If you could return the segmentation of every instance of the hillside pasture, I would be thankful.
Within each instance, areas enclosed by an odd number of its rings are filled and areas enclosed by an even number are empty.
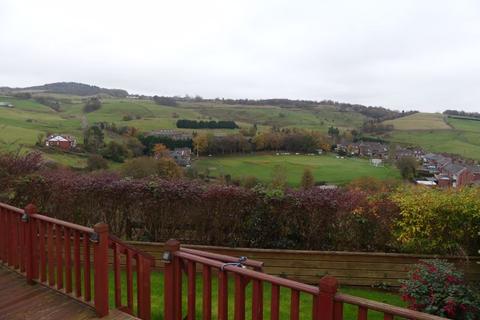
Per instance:
[[[276,166],[281,166],[285,172],[287,177],[287,183],[291,186],[299,186],[304,169],[309,168],[311,169],[317,182],[321,181],[330,184],[335,184],[342,185],[359,178],[364,177],[374,177],[380,179],[396,179],[400,178],[398,170],[387,165],[384,167],[375,167],[370,164],[369,160],[357,158],[338,158],[332,155],[278,155],[273,154],[269,155],[248,155],[216,157],[204,157],[194,162],[194,166],[200,173],[208,171],[209,175],[216,177],[229,174],[234,178],[240,178],[248,176],[255,176],[262,182],[267,183],[271,181],[273,171]]]
[[[452,128],[445,122],[443,114],[438,113],[418,113],[411,115],[392,120],[385,121],[384,124],[388,124],[393,125],[395,130],[399,130],[403,131],[408,130],[447,130]]]

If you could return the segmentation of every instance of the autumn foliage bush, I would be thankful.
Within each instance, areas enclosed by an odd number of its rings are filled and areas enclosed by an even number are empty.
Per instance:
[[[156,241],[177,238],[187,242],[218,245],[299,249],[389,251],[396,249],[389,244],[394,243],[391,230],[393,216],[389,213],[393,204],[386,199],[371,199],[367,193],[347,189],[323,190],[314,188],[302,190],[273,191],[261,188],[246,189],[241,187],[200,183],[196,181],[180,179],[168,180],[157,178],[132,179],[105,172],[82,173],[59,169],[40,172],[25,176],[17,181],[15,192],[10,201],[18,206],[23,206],[30,202],[36,203],[42,211],[51,216],[85,225],[92,225],[99,221],[104,221],[110,225],[112,232],[130,239]]]
[[[407,187],[398,190],[393,194],[392,199],[400,207],[400,217],[397,222],[397,237],[402,247],[408,251],[416,251],[420,248],[427,253],[460,254],[467,253],[476,254],[480,243],[479,233],[480,229],[480,188],[438,189]]]
[[[408,280],[402,281],[401,291],[403,300],[407,302],[409,308],[415,310],[453,319],[460,320],[475,320],[480,319],[480,295],[467,285],[462,272],[456,270],[452,264],[442,260],[424,260],[414,266],[409,273]]]
[[[206,184],[200,181],[174,177],[169,180],[153,176],[141,178],[104,171],[87,173],[63,169],[41,169],[38,155],[33,154],[24,156],[0,156],[0,196],[3,200],[20,207],[33,201],[43,213],[64,220],[90,226],[100,221],[108,223],[114,234],[133,240],[163,241],[173,237],[185,242],[214,245],[319,250],[333,250],[463,254],[476,254],[480,243],[478,232],[480,228],[480,188],[440,190],[413,187],[400,187],[394,182],[381,182],[369,179],[354,182],[347,187],[335,189],[306,188],[295,190],[272,189],[259,185],[249,188],[220,184]]]

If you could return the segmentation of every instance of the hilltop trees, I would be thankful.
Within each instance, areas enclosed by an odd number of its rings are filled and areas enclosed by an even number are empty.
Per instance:
[[[177,120],[176,124],[177,128],[181,128],[202,129],[235,129],[239,128],[237,124],[233,121],[216,121],[212,120],[208,121],[203,121],[180,119],[181,120]]]
[[[96,97],[93,97],[89,98],[84,106],[83,111],[84,113],[88,113],[93,112],[100,109],[102,105],[101,102],[100,98]]]
[[[178,105],[176,100],[175,99],[175,98],[163,96],[159,96],[155,95],[153,98],[154,102],[160,105],[169,106],[170,106],[174,107]]]

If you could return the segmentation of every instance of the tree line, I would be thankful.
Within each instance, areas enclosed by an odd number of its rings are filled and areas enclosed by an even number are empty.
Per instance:
[[[201,121],[195,120],[179,119],[176,123],[177,128],[201,129],[236,129],[240,127],[233,121],[225,120],[216,121],[214,120],[207,121],[199,120]]]

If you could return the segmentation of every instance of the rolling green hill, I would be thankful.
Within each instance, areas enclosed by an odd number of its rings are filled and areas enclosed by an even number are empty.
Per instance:
[[[437,114],[429,114],[429,116],[424,116],[422,121],[407,123],[403,121],[408,121],[408,117],[392,121],[397,130],[383,137],[386,139],[395,142],[413,145],[417,145],[431,152],[443,152],[457,154],[463,157],[480,160],[480,121],[466,118],[457,118],[447,117]],[[442,117],[444,124],[439,123],[439,117]]]
[[[32,149],[40,134],[55,133],[74,135],[80,142],[82,138],[82,127],[97,122],[113,122],[118,126],[133,126],[144,132],[161,129],[175,129],[177,119],[218,120],[233,120],[242,127],[250,127],[256,124],[260,130],[266,130],[274,126],[279,127],[298,127],[319,130],[327,132],[328,127],[334,126],[344,130],[356,128],[362,124],[366,117],[360,113],[339,111],[335,106],[320,106],[311,108],[268,106],[233,105],[220,102],[211,102],[180,101],[176,107],[159,105],[148,99],[138,99],[107,97],[102,97],[102,106],[99,110],[86,114],[82,113],[86,97],[54,93],[49,94],[33,92],[31,99],[24,99],[7,96],[0,96],[0,102],[11,102],[15,108],[8,108],[0,107],[0,150],[15,150],[20,147],[26,150]],[[47,154],[47,158],[70,165],[83,166],[85,160],[68,154],[60,156]],[[35,97],[39,96],[43,97],[52,98],[60,102],[61,106],[59,112],[35,101]],[[239,130],[215,129],[215,133],[231,133]],[[125,115],[134,119],[129,121],[124,120]]]
[[[175,129],[177,119],[202,120],[234,120],[241,128],[250,127],[256,124],[260,131],[274,127],[285,128],[303,128],[326,132],[330,126],[337,127],[342,131],[361,128],[365,121],[374,119],[391,118],[396,113],[382,108],[375,108],[324,101],[320,102],[275,99],[260,101],[238,100],[213,100],[177,99],[177,106],[160,105],[145,97],[121,97],[109,95],[122,95],[126,92],[72,83],[59,83],[33,88],[29,93],[30,97],[19,98],[19,93],[24,94],[26,89],[2,88],[3,97],[0,93],[0,102],[8,102],[13,104],[14,108],[0,107],[0,150],[32,149],[40,134],[58,133],[76,136],[78,140],[82,141],[83,128],[96,122],[113,122],[118,126],[133,126],[144,132],[161,129]],[[456,153],[469,158],[480,159],[480,122],[459,117],[446,117],[442,114],[424,113],[416,113],[382,123],[393,125],[395,130],[381,137],[388,141],[420,146],[430,151]],[[79,94],[87,94],[98,91],[102,99],[102,107],[96,111],[84,115],[83,108],[89,96]],[[68,154],[46,154],[47,158],[70,165],[82,166],[86,163],[84,158]],[[60,107],[55,109],[38,102],[40,98],[53,99],[60,103]],[[217,129],[207,131],[221,134],[232,133],[239,130]],[[121,139],[121,137],[109,135],[106,139]],[[125,122],[126,118],[133,119]]]

